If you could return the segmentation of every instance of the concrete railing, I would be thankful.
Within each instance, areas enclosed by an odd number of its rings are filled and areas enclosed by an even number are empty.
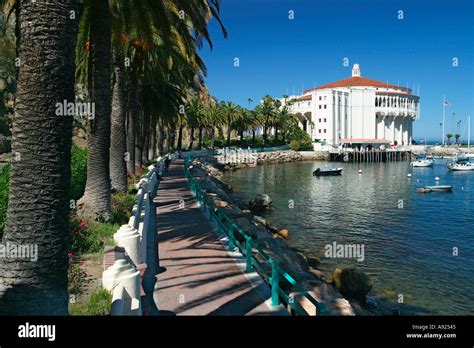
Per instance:
[[[124,251],[123,256],[116,259],[113,265],[106,269],[103,273],[102,279],[103,287],[112,292],[112,308],[111,315],[142,315],[141,292],[141,276],[147,267],[146,263],[147,259],[147,242],[150,233],[155,233],[156,221],[156,209],[154,201],[158,188],[161,177],[165,171],[164,158],[161,158],[156,164],[148,167],[149,170],[147,174],[143,176],[137,186],[138,190],[135,203],[128,224],[122,225],[114,235],[114,241],[118,247],[122,247]],[[178,158],[178,153],[170,156],[172,160]]]

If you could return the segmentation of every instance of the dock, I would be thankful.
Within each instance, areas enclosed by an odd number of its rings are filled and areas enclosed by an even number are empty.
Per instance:
[[[365,163],[393,162],[400,161],[410,161],[412,157],[411,151],[407,150],[374,150],[368,151],[357,151],[359,150],[349,151],[346,150],[330,152],[329,155],[331,161],[342,162]]]

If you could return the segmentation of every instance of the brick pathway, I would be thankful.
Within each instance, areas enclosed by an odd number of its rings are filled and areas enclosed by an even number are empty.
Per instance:
[[[194,198],[188,188],[183,169],[183,160],[178,160],[171,164],[169,172],[160,184],[157,197],[157,220],[160,266],[165,267],[166,271],[158,275],[154,293],[154,300],[159,310],[173,313],[177,315],[289,315],[283,307],[274,308],[270,306],[270,289],[256,273],[244,273],[245,262],[241,256],[229,252],[213,229],[208,219],[197,205]]]

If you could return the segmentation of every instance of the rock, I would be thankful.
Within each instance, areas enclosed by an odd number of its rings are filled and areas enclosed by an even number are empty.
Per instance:
[[[253,212],[257,213],[262,212],[271,208],[272,206],[272,201],[270,197],[266,194],[259,194],[250,200],[248,204],[250,210]]]
[[[307,293],[314,298],[321,306],[325,313],[324,314],[332,315],[351,316],[356,315],[351,305],[346,299],[342,298],[341,294],[333,287],[323,282],[317,282],[313,281],[309,284],[302,282],[303,289],[311,288]],[[292,291],[291,295],[294,301],[300,305],[309,315],[318,315],[315,305],[310,300],[300,294]]]
[[[338,268],[336,268],[331,278],[331,282],[335,287],[339,289],[341,285],[340,281],[340,277],[341,275],[342,269]]]
[[[281,229],[283,230],[279,230],[278,235],[288,240],[289,236],[289,231],[286,229]]]
[[[318,267],[320,263],[320,259],[316,257],[312,257],[308,256],[307,259],[307,261],[310,267],[315,268],[317,268]]]
[[[266,225],[266,219],[260,216],[256,215],[254,215],[253,220],[254,222],[259,223],[265,225]]]
[[[351,268],[353,269],[336,269],[333,275],[334,285],[340,290],[343,295],[347,297],[365,301],[365,298],[367,294],[371,289],[373,285],[372,281],[368,275],[364,272],[360,270]]]
[[[222,208],[228,206],[229,203],[225,201],[218,199],[219,198],[214,198],[213,201],[216,206],[220,208]]]

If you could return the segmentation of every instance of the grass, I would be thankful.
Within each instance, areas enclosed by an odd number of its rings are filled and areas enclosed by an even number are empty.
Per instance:
[[[107,316],[111,314],[112,295],[107,289],[101,289],[93,293],[92,293],[87,301],[83,303],[70,304],[69,309],[70,315],[77,316]]]

